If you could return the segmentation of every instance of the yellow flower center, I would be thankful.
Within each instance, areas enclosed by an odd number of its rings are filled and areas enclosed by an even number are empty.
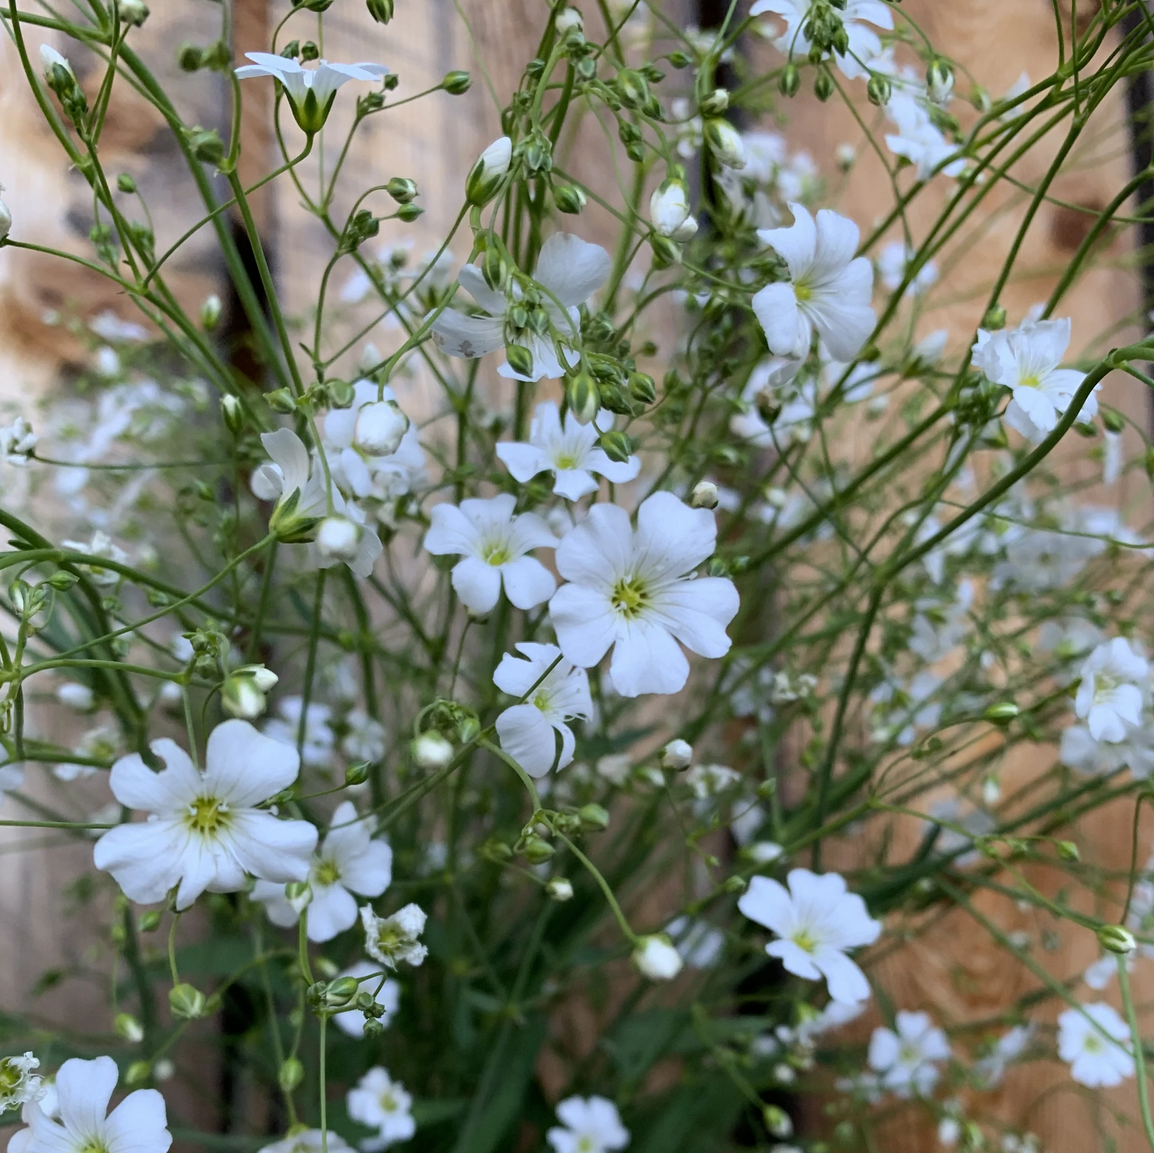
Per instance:
[[[813,953],[817,947],[817,942],[807,930],[802,929],[796,932],[791,939],[794,944],[807,953]]]
[[[510,554],[507,548],[502,545],[492,545],[483,553],[483,559],[491,566],[498,567],[507,563],[510,559]]]
[[[109,1153],[108,1147],[101,1138],[94,1136],[88,1139],[84,1144],[78,1147],[77,1153]]]
[[[650,595],[645,583],[636,576],[620,578],[613,587],[610,600],[614,609],[628,618],[636,618],[650,603]]]
[[[578,1140],[576,1148],[579,1153],[594,1153],[595,1149],[595,1144],[592,1138],[588,1136],[581,1136]]]
[[[547,692],[542,689],[536,693],[532,701],[534,706],[543,712],[548,710],[550,706],[550,698]]]
[[[398,1106],[397,1101],[391,1090],[387,1090],[380,1095],[379,1102],[381,1107],[385,1112],[390,1113],[396,1111]]]
[[[1029,375],[1023,377],[1018,381],[1018,385],[1024,387],[1039,388],[1041,383],[1037,375]]]
[[[203,835],[215,835],[229,823],[230,815],[227,802],[215,797],[199,797],[188,806],[186,822],[192,830]]]
[[[555,467],[560,470],[571,470],[575,468],[577,461],[573,455],[563,454],[554,459]]]
[[[795,296],[798,302],[808,302],[812,297],[812,290],[811,286],[803,281],[795,281],[794,286]]]
[[[313,875],[318,886],[331,886],[340,880],[341,876],[339,868],[335,862],[329,859],[322,859],[313,866]]]

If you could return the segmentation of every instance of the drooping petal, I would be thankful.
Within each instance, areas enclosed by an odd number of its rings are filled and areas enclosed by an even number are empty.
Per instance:
[[[836,1002],[850,1004],[858,1003],[870,997],[870,985],[864,973],[856,963],[842,952],[832,948],[820,950],[814,959],[815,965],[825,977],[830,996]]]
[[[534,557],[522,556],[501,566],[501,572],[507,598],[517,608],[530,609],[548,600],[556,589],[556,581],[550,572]]]
[[[477,614],[486,614],[494,608],[500,596],[501,582],[501,569],[474,557],[467,557],[452,568],[451,583],[466,608]]]
[[[475,265],[469,264],[462,267],[458,276],[459,283],[474,299],[480,307],[495,317],[503,316],[507,307],[507,301],[504,294],[492,289],[486,284],[481,269]]]
[[[269,881],[257,880],[254,884],[249,897],[263,906],[270,921],[279,927],[288,928],[295,926],[299,918],[299,914],[289,901],[285,892],[285,885]]]
[[[776,356],[793,357],[808,356],[812,333],[810,321],[799,308],[793,285],[786,283],[774,283],[763,288],[752,297],[751,306],[765,334],[768,347]]]
[[[608,278],[612,265],[611,259],[605,249],[567,233],[556,233],[543,244],[534,275],[535,279],[552,293],[563,306],[569,307],[583,304]]]
[[[538,708],[531,704],[513,705],[501,713],[495,722],[502,749],[522,766],[529,776],[537,778],[545,776],[552,767],[556,758],[556,740],[554,730]]]
[[[302,440],[291,429],[282,428],[261,435],[261,443],[272,460],[280,468],[284,481],[284,492],[286,496],[295,490],[303,488],[309,479],[311,468],[309,453]]]
[[[228,801],[233,807],[248,807],[263,801],[289,787],[298,777],[300,760],[296,749],[285,745],[260,732],[246,720],[230,719],[217,726],[209,736],[206,749],[204,783],[213,795]]]
[[[602,475],[611,482],[616,484],[627,483],[635,479],[640,472],[641,462],[639,457],[631,456],[624,462],[612,461],[601,448],[593,448],[588,453],[585,462],[586,467]]]
[[[617,619],[606,591],[577,584],[565,584],[553,596],[549,605],[550,617],[562,652],[567,660],[583,668],[592,667],[599,663],[617,637]]]
[[[610,672],[614,686],[620,695],[631,698],[646,693],[671,694],[680,691],[688,680],[689,668],[688,661],[677,642],[664,627],[655,621],[640,618],[633,620],[622,620],[618,626],[618,634],[611,661]]]

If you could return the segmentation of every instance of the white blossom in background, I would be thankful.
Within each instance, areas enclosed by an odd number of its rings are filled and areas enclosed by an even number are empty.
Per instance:
[[[435,505],[430,514],[431,524],[424,540],[424,549],[435,555],[459,555],[464,558],[452,569],[452,585],[464,605],[475,614],[486,614],[496,606],[502,587],[510,602],[517,608],[530,609],[549,599],[556,587],[555,579],[540,562],[527,554],[537,547],[557,547],[557,539],[545,521],[533,512],[514,515],[517,500],[512,494],[501,494],[490,499],[466,499],[458,506],[446,503]]]
[[[360,709],[353,709],[348,712],[344,719],[347,731],[341,740],[340,747],[342,754],[352,762],[378,762],[384,757],[387,747],[387,731],[381,723]]]
[[[38,438],[33,432],[30,424],[22,417],[17,417],[11,425],[0,427],[0,460],[17,467],[26,467],[30,456],[38,442]]]
[[[541,287],[541,303],[558,335],[567,364],[577,363],[572,347],[580,338],[579,307],[607,280],[612,261],[605,249],[567,233],[556,233],[543,243],[533,278]],[[510,296],[490,288],[477,265],[466,265],[459,274],[460,284],[488,315],[473,317],[455,309],[445,309],[433,322],[434,341],[447,355],[472,359],[505,347],[508,309],[524,297],[520,285],[511,281]],[[523,377],[505,362],[498,370],[503,377],[533,381],[559,378],[565,371],[550,337],[543,337],[530,329],[516,334],[516,340],[530,351],[533,361],[532,372]]]
[[[530,777],[543,777],[556,761],[559,770],[573,762],[575,735],[566,722],[574,718],[587,718],[592,715],[593,708],[586,671],[565,660],[560,649],[553,645],[520,642],[515,647],[524,660],[505,653],[493,676],[494,683],[503,693],[517,697],[530,694],[524,703],[513,705],[498,715],[495,723],[502,749],[516,760]],[[562,739],[559,752],[554,734]]]
[[[909,161],[915,167],[919,181],[928,180],[939,171],[950,178],[960,177],[966,166],[966,159],[959,154],[959,146],[950,141],[934,122],[928,101],[921,94],[899,89],[894,92],[886,107],[886,112],[897,130],[884,136],[890,152]]]
[[[1084,379],[1084,373],[1059,367],[1068,347],[1071,334],[1071,320],[1065,318],[1058,320],[1026,321],[1017,328],[992,333],[980,328],[973,349],[973,363],[991,382],[1011,388],[1012,397],[1003,417],[1006,424],[1032,442],[1039,442],[1056,427],[1060,416],[1065,412]],[[1088,422],[1097,415],[1096,387],[1083,403],[1079,415],[1081,421]]]
[[[594,504],[587,517],[563,538],[556,551],[556,568],[568,582],[550,600],[550,614],[562,653],[577,666],[594,667],[612,647],[610,671],[616,691],[623,696],[678,692],[688,680],[689,664],[678,642],[697,654],[711,658],[723,657],[731,645],[724,629],[739,609],[737,590],[730,579],[710,577],[691,579],[693,571],[715,551],[717,529],[712,511],[690,508],[669,492],[658,492],[647,498],[638,509],[636,531],[623,508],[603,503]]]
[[[130,559],[129,554],[114,543],[107,533],[97,529],[89,541],[63,540],[60,546],[66,550],[86,554],[90,557],[106,559],[119,564],[127,564]],[[85,563],[80,566],[94,583],[101,586],[115,585],[121,578],[121,574],[113,569],[102,566],[97,563]]]
[[[91,1060],[71,1059],[64,1062],[56,1075],[55,1088],[58,1119],[49,1116],[36,1100],[26,1101],[21,1117],[28,1127],[19,1131],[9,1140],[8,1153],[166,1153],[173,1141],[167,1128],[165,1101],[156,1089],[140,1089],[131,1093],[109,1114],[108,1107],[119,1077],[116,1062],[109,1056],[101,1056]]]
[[[1125,1021],[1112,1006],[1105,1003],[1091,1003],[1067,1009],[1058,1016],[1058,1052],[1061,1059],[1069,1064],[1071,1076],[1077,1082],[1092,1088],[1115,1086],[1134,1075],[1135,1065],[1130,1045],[1130,1030]]]
[[[885,288],[892,292],[899,288],[906,276],[908,267],[914,255],[902,241],[891,241],[884,246],[878,258],[878,272],[881,282]],[[919,296],[924,294],[937,282],[939,274],[937,266],[933,261],[927,261],[917,272],[905,291],[906,295]]]
[[[238,79],[269,77],[277,81],[284,89],[294,116],[302,130],[312,134],[323,126],[338,89],[349,81],[377,82],[389,71],[384,65],[368,62],[345,64],[318,60],[313,68],[305,67],[295,59],[264,52],[249,52],[244,55],[253,63],[234,69]]]
[[[291,1133],[286,1137],[261,1148],[258,1153],[326,1153],[354,1153],[353,1147],[332,1130],[310,1129]]]
[[[834,57],[840,71],[849,79],[863,77],[882,50],[881,41],[874,27],[891,32],[894,25],[891,11],[882,0],[847,0],[843,8],[833,10],[842,22],[848,37],[848,50],[846,54],[835,53]],[[767,13],[784,18],[786,31],[774,41],[775,47],[790,57],[805,58],[810,50],[810,42],[804,32],[815,0],[757,0],[750,9],[751,17]]]
[[[547,1130],[546,1138],[555,1153],[612,1153],[626,1148],[630,1139],[629,1131],[624,1128],[617,1109],[613,1102],[601,1096],[591,1096],[587,1098],[571,1097],[561,1101],[556,1108],[557,1119],[561,1124]]]
[[[332,711],[328,705],[312,700],[305,710],[303,698],[299,696],[281,698],[277,705],[278,716],[270,718],[264,722],[263,732],[270,738],[293,749],[297,749],[302,710],[305,714],[304,737],[300,752],[302,761],[307,767],[324,768],[330,764],[335,742],[335,735],[331,727]]]
[[[865,345],[877,321],[870,303],[874,268],[866,257],[855,257],[860,235],[856,223],[828,209],[819,210],[816,220],[801,203],[789,204],[795,223],[788,228],[758,230],[759,239],[777,252],[787,265],[791,280],[765,286],[752,298],[752,307],[766,335],[771,353],[784,357],[807,357],[815,329],[834,358],[846,362],[853,360]]]
[[[8,764],[0,766],[0,802],[2,802],[5,793],[21,788],[24,782],[25,772],[23,764]]]
[[[351,1119],[377,1131],[377,1136],[361,1143],[362,1153],[377,1153],[396,1143],[409,1140],[416,1133],[416,1124],[411,1112],[412,1097],[399,1081],[394,1081],[383,1067],[375,1066],[367,1071],[347,1094],[346,1102],[348,1115]]]
[[[670,980],[677,976],[683,966],[683,958],[666,933],[652,934],[639,938],[633,953],[633,962],[641,974],[651,980]]]
[[[879,1027],[872,1032],[868,1052],[868,1065],[879,1077],[880,1085],[901,1097],[924,1096],[930,1092],[940,1077],[939,1063],[949,1059],[952,1051],[945,1033],[934,1025],[928,1014],[923,1012],[897,1011],[894,1029]]]
[[[360,817],[351,801],[344,801],[334,811],[328,832],[316,851],[308,876],[311,894],[306,913],[308,940],[324,943],[355,924],[359,912],[355,896],[374,898],[384,893],[392,880],[392,851],[386,840],[373,838],[376,822],[374,816]],[[299,914],[287,898],[284,885],[258,879],[250,896],[263,904],[271,921],[282,928],[297,925]]]
[[[368,904],[361,908],[361,918],[366,940],[366,952],[384,966],[396,970],[399,961],[419,967],[427,957],[428,949],[419,939],[425,928],[427,916],[417,904],[411,902],[389,918],[380,918]]]
[[[817,874],[802,868],[791,870],[787,877],[788,889],[777,881],[761,876],[753,876],[737,907],[746,917],[771,930],[779,938],[766,945],[766,954],[780,959],[787,971],[810,981],[825,978],[832,1000],[854,1004],[870,997],[870,986],[864,974],[846,950],[875,943],[882,931],[882,923],[870,917],[861,896],[848,892],[845,880],[838,873]]]
[[[986,1053],[974,1063],[973,1072],[983,1087],[992,1088],[1002,1084],[1007,1067],[1019,1058],[1026,1051],[1034,1034],[1033,1025],[1016,1025],[1001,1035]]]
[[[377,1005],[383,1008],[383,1015],[376,1019],[386,1027],[398,1010],[401,990],[400,984],[391,978],[381,979],[381,964],[367,961],[360,961],[339,972],[338,978],[353,977],[360,981],[360,990],[372,994]],[[332,1021],[347,1035],[358,1038],[363,1036],[365,1016],[356,1008],[334,1014]]]
[[[298,776],[299,759],[295,751],[261,734],[247,722],[233,719],[218,725],[208,737],[203,771],[197,769],[185,751],[166,737],[151,742],[150,749],[166,766],[161,772],[153,772],[136,752],[119,759],[112,767],[108,785],[121,805],[151,814],[145,823],[126,823],[106,832],[93,848],[96,868],[109,871],[130,900],[142,903],[160,902],[176,887],[175,908],[187,909],[202,892],[235,892],[246,888],[246,875],[283,884],[306,880],[317,839],[317,828],[303,820],[282,820],[257,807],[292,784]]]
[[[1073,725],[1063,731],[1059,748],[1059,759],[1061,763],[1084,775],[1106,775],[1127,767],[1135,778],[1146,779],[1154,770],[1154,727],[1146,724],[1139,727],[1128,727],[1123,740],[1113,743],[1095,739],[1088,729],[1081,725]]]
[[[1075,714],[1084,721],[1093,740],[1115,743],[1123,741],[1127,737],[1128,726],[1140,725],[1144,689],[1149,690],[1150,666],[1144,657],[1133,650],[1125,638],[1117,637],[1096,647],[1081,667],[1081,681],[1075,699]]]
[[[41,1064],[30,1050],[22,1055],[16,1054],[0,1059],[0,1114],[38,1099],[41,1091],[41,1077],[34,1072]]]
[[[701,919],[683,916],[674,919],[667,925],[665,930],[685,964],[693,968],[703,969],[715,966],[721,958],[725,945],[725,936],[723,932]]]
[[[631,455],[626,462],[613,462],[597,444],[599,432],[612,428],[612,415],[600,411],[589,424],[581,424],[570,410],[562,423],[557,403],[550,401],[538,404],[530,427],[529,442],[501,442],[496,447],[497,455],[517,482],[526,483],[539,473],[547,471],[554,474],[553,492],[573,502],[598,490],[599,483],[592,474],[599,474],[614,484],[626,483],[635,479],[640,471],[640,458]]]

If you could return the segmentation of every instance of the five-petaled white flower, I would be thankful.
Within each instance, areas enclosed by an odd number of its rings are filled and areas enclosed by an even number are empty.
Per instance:
[[[22,417],[17,417],[11,425],[0,428],[0,458],[7,463],[20,467],[27,466],[29,457],[38,442],[38,438],[33,432],[30,424]]]
[[[966,159],[960,152],[959,146],[949,140],[934,121],[929,105],[918,92],[899,90],[894,93],[886,107],[886,111],[898,131],[885,135],[886,144],[895,155],[905,158],[916,168],[918,179],[924,181],[939,171],[952,178],[961,175],[966,166]]]
[[[245,888],[246,874],[282,884],[306,879],[318,833],[307,821],[282,820],[256,807],[295,782],[300,760],[295,750],[263,735],[247,722],[231,718],[214,728],[207,741],[204,771],[198,771],[185,751],[167,737],[151,742],[150,749],[167,767],[155,773],[136,752],[118,759],[111,769],[109,784],[114,796],[122,805],[150,813],[147,822],[123,824],[105,833],[93,848],[96,867],[110,872],[130,899],[144,904],[160,901],[177,885],[175,908],[187,909],[203,891],[234,892]]]
[[[600,429],[611,427],[612,417],[600,411],[589,424],[582,424],[572,412],[567,412],[562,426],[558,405],[551,401],[538,404],[530,429],[529,442],[498,443],[495,451],[516,480],[524,484],[541,472],[547,471],[555,473],[553,492],[573,502],[598,490],[599,483],[592,474],[597,472],[613,483],[626,483],[636,478],[640,470],[640,458],[631,455],[626,462],[613,462],[597,444]]]
[[[1071,320],[1064,318],[1059,320],[1026,321],[1016,329],[991,333],[980,328],[973,349],[973,362],[992,382],[1011,388],[1012,398],[1004,414],[1005,423],[1032,442],[1040,441],[1057,426],[1059,416],[1065,412],[1084,379],[1084,374],[1075,370],[1058,368],[1070,342]],[[1097,412],[1097,399],[1092,392],[1081,405],[1081,421],[1091,421]]]
[[[753,296],[752,307],[766,335],[769,348],[778,357],[804,357],[809,354],[813,331],[817,331],[834,359],[845,362],[854,360],[875,327],[876,318],[870,304],[874,271],[868,257],[854,257],[860,234],[856,223],[828,209],[819,210],[816,220],[802,204],[789,204],[795,222],[790,228],[758,229],[758,237],[782,256],[790,273],[791,281],[769,284]]]
[[[820,875],[799,867],[787,875],[788,889],[777,881],[761,876],[752,877],[748,888],[737,903],[743,915],[773,931],[780,938],[766,945],[767,954],[780,958],[786,970],[809,981],[825,977],[832,1000],[852,1004],[869,998],[870,986],[859,966],[847,956],[846,950],[875,943],[882,930],[881,923],[870,917],[861,896],[848,892],[845,881],[837,872]]]
[[[30,1050],[22,1055],[16,1054],[0,1059],[0,1115],[7,1110],[37,1099],[41,1092],[41,1079],[35,1072],[40,1063]]]
[[[297,60],[265,52],[249,52],[244,55],[253,63],[236,68],[235,73],[239,79],[262,77],[271,77],[283,86],[298,126],[311,135],[322,128],[334,100],[337,89],[350,80],[373,82],[383,77],[388,71],[387,67],[375,63],[363,62],[353,64],[333,63],[318,59],[315,68],[305,68]]]
[[[376,897],[385,892],[392,880],[392,850],[385,840],[373,839],[375,817],[359,817],[352,802],[344,801],[334,811],[329,831],[314,856],[309,873],[311,896],[306,913],[308,939],[317,942],[328,941],[354,924],[358,914],[354,893],[364,897]],[[286,897],[284,885],[261,880],[253,887],[252,898],[262,903],[274,924],[284,927],[296,925],[299,914]]]
[[[865,75],[870,63],[883,51],[879,37],[867,23],[886,30],[893,30],[892,14],[883,0],[848,0],[845,4],[833,10],[833,14],[843,23],[848,39],[847,54],[834,53],[838,68],[847,78],[852,79]],[[786,32],[774,42],[779,50],[793,57],[806,57],[810,50],[810,42],[805,34],[805,28],[809,21],[814,0],[756,0],[749,11],[753,17],[767,12],[782,17],[786,23]]]
[[[394,1081],[383,1067],[375,1066],[367,1071],[347,1094],[346,1103],[349,1117],[366,1126],[377,1130],[377,1136],[361,1143],[363,1153],[376,1153],[395,1143],[409,1140],[416,1133],[416,1124],[411,1112],[412,1098],[399,1081]]]
[[[571,1097],[560,1102],[556,1107],[557,1118],[563,1125],[548,1129],[546,1136],[555,1153],[608,1153],[626,1148],[631,1136],[622,1124],[617,1108],[612,1101],[600,1096],[592,1096],[587,1098]]]
[[[1130,1031],[1125,1021],[1114,1008],[1105,1003],[1090,1003],[1066,1010],[1058,1016],[1058,1055],[1071,1066],[1071,1075],[1074,1080],[1089,1087],[1114,1087],[1134,1074],[1135,1066],[1130,1043]]]
[[[615,691],[628,698],[644,693],[676,693],[687,683],[689,663],[678,642],[699,655],[717,659],[729,650],[731,641],[724,631],[740,607],[733,581],[718,577],[693,578],[693,571],[713,553],[716,543],[716,521],[709,509],[691,509],[670,492],[658,492],[645,499],[638,510],[636,531],[624,509],[605,503],[594,504],[587,517],[564,537],[556,551],[556,568],[567,581],[550,600],[550,614],[562,653],[575,664],[587,668],[596,665],[612,646],[611,674]]]
[[[877,1027],[871,1036],[868,1053],[869,1066],[879,1075],[879,1084],[902,1097],[927,1094],[941,1075],[936,1063],[950,1058],[951,1048],[944,1032],[933,1024],[929,1015],[923,1012],[898,1011],[895,1018],[895,1031],[885,1027]]]
[[[163,1096],[156,1089],[142,1089],[132,1092],[109,1114],[108,1107],[118,1080],[117,1063],[108,1055],[91,1060],[69,1059],[59,1069],[55,1083],[59,1121],[50,1117],[36,1100],[26,1102],[21,1116],[28,1127],[17,1132],[8,1143],[8,1153],[167,1153],[173,1137],[166,1127],[166,1111]]]
[[[433,321],[434,340],[448,355],[466,358],[482,357],[509,344],[520,344],[532,353],[532,372],[522,376],[506,363],[497,370],[504,377],[531,381],[560,378],[565,370],[557,356],[553,335],[542,335],[531,328],[512,330],[509,310],[524,300],[524,292],[518,283],[512,280],[507,294],[488,287],[479,267],[467,264],[459,274],[459,283],[489,315],[473,316],[448,308]],[[611,268],[611,259],[604,249],[568,233],[556,233],[543,244],[533,278],[542,290],[537,294],[567,361],[580,332],[578,308],[606,281]]]
[[[410,903],[388,918],[380,918],[368,904],[361,908],[361,917],[366,939],[366,952],[383,965],[395,970],[401,961],[414,966],[421,966],[429,951],[419,940],[427,921],[427,916],[417,904]]]
[[[1075,712],[1079,719],[1084,719],[1093,740],[1117,743],[1126,739],[1128,727],[1140,725],[1143,700],[1142,686],[1149,682],[1150,665],[1141,654],[1134,652],[1126,638],[1117,637],[1095,647],[1081,668],[1081,681],[1075,699]]]
[[[467,609],[478,614],[488,613],[496,605],[503,583],[506,596],[513,605],[522,609],[532,608],[548,599],[556,587],[555,579],[540,562],[527,554],[534,548],[557,546],[557,539],[545,521],[533,512],[514,516],[516,499],[512,494],[502,494],[490,499],[466,499],[458,506],[446,503],[435,505],[430,514],[431,524],[424,541],[425,549],[435,555],[460,555],[464,557],[452,570],[452,585]]]
[[[522,642],[515,646],[525,660],[506,653],[493,675],[494,684],[505,693],[519,698],[532,691],[526,702],[508,707],[497,717],[496,726],[502,748],[520,764],[531,777],[541,777],[548,773],[555,760],[557,769],[565,768],[574,758],[575,736],[565,721],[574,718],[587,718],[593,711],[587,673],[562,657],[560,649],[553,645]],[[562,740],[558,753],[555,734]]]

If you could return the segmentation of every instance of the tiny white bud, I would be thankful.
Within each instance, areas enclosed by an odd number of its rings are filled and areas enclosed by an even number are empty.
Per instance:
[[[3,200],[0,200],[0,241],[6,240],[9,235],[13,221],[10,209]]]
[[[571,7],[566,7],[559,12],[554,21],[556,31],[562,36],[569,31],[574,29],[583,30],[583,18],[581,13],[578,9]]]
[[[739,133],[728,121],[718,118],[706,119],[704,127],[704,137],[715,157],[725,166],[738,170],[744,169],[748,163],[744,144]]]
[[[650,216],[655,230],[661,235],[669,237],[674,235],[690,216],[690,209],[686,185],[680,180],[667,179],[653,192],[650,202]]]
[[[39,51],[42,66],[46,72],[50,72],[54,65],[62,65],[69,73],[73,71],[68,59],[55,49],[46,44],[41,44]]]
[[[347,562],[356,559],[363,534],[363,529],[345,516],[331,516],[323,519],[317,529],[316,546],[319,553],[325,559]]]
[[[670,980],[679,973],[683,965],[682,959],[667,934],[653,934],[640,939],[633,953],[633,961],[642,975],[652,980]]]
[[[451,762],[454,752],[453,745],[438,732],[428,731],[420,735],[412,744],[412,756],[417,765],[423,768],[436,770],[444,768]]]
[[[388,399],[363,405],[355,421],[354,445],[368,456],[389,456],[396,452],[409,426],[409,420],[394,400]]]
[[[664,748],[661,755],[661,764],[663,768],[679,771],[689,768],[693,755],[693,747],[683,739],[675,739],[667,744]]]
[[[837,167],[844,172],[849,171],[853,166],[856,161],[857,155],[857,151],[853,144],[847,143],[843,143],[838,145],[835,151],[835,159]]]
[[[512,142],[508,136],[503,136],[487,147],[475,163],[466,180],[466,196],[470,203],[477,205],[485,204],[495,193],[499,184],[508,171],[512,160]]]
[[[565,878],[552,878],[545,886],[547,895],[554,901],[563,902],[573,899],[574,891],[571,882]]]
[[[62,684],[56,690],[57,699],[63,704],[78,711],[85,712],[91,709],[94,703],[94,695],[90,687],[81,683],[69,681]]]
[[[719,490],[715,483],[703,480],[697,483],[692,491],[689,503],[694,508],[714,509],[718,505],[719,497]]]
[[[1097,931],[1098,940],[1103,949],[1116,955],[1127,955],[1133,952],[1137,946],[1136,940],[1131,932],[1121,925],[1103,925]]]

